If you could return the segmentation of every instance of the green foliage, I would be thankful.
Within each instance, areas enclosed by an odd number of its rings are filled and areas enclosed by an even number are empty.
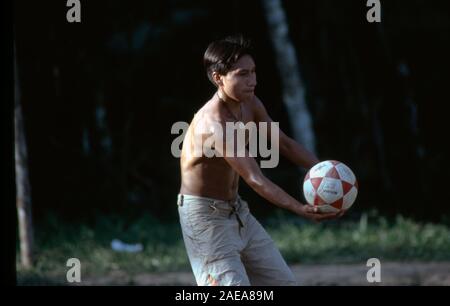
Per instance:
[[[142,216],[128,227],[119,216],[105,217],[99,217],[94,225],[72,225],[62,224],[53,216],[48,217],[44,225],[36,230],[36,257],[35,267],[30,271],[24,271],[19,264],[19,255],[17,261],[18,278],[34,279],[40,275],[46,275],[50,278],[56,278],[64,280],[67,269],[66,264],[68,259],[74,257],[80,259],[83,276],[96,276],[116,271],[125,271],[130,274],[145,272],[179,270],[187,267],[187,257],[181,237],[181,230],[177,224],[162,224],[150,215],[146,214]],[[144,251],[137,253],[126,253],[116,252],[111,249],[111,241],[116,238],[128,243],[143,243]]]
[[[443,224],[422,223],[407,219],[399,215],[393,220],[389,220],[374,212],[369,214],[363,213],[358,221],[336,222],[316,224],[300,224],[293,219],[286,218],[280,219],[276,222],[272,221],[268,231],[277,243],[288,262],[293,263],[301,262],[316,263],[329,263],[360,262],[372,257],[376,257],[383,260],[410,260],[437,261],[450,259],[450,228]]]
[[[49,216],[45,222],[36,231],[36,258],[35,267],[29,271],[24,271],[20,265],[18,256],[17,262],[18,282],[37,284],[46,283],[65,284],[66,264],[67,259],[75,257],[81,260],[83,277],[107,275],[118,271],[131,275],[142,273],[184,270],[190,270],[182,238],[179,223],[163,224],[147,213],[128,226],[119,216],[99,217],[94,224],[64,224],[53,216]],[[450,226],[443,224],[421,223],[399,216],[391,220],[372,212],[361,216],[357,221],[336,221],[317,224],[303,221],[302,219],[281,214],[265,222],[265,226],[277,244],[289,264],[302,263],[336,263],[365,262],[368,258],[376,257],[382,260],[437,261],[450,260]],[[117,238],[128,243],[143,243],[144,251],[137,253],[121,253],[113,251],[110,246],[111,240]]]

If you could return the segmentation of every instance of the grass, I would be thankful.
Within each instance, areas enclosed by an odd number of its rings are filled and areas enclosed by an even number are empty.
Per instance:
[[[58,280],[65,280],[67,270],[66,263],[69,258],[75,257],[81,260],[81,270],[83,277],[94,277],[122,271],[130,275],[141,273],[186,270],[190,270],[179,227],[178,223],[163,224],[149,215],[145,215],[127,227],[121,217],[99,217],[94,226],[82,225],[67,225],[50,215],[41,227],[35,229],[35,266],[30,270],[25,271],[17,260],[18,284],[59,284]],[[376,257],[381,260],[416,261],[441,261],[450,260],[450,227],[445,224],[421,223],[399,216],[391,221],[375,213],[361,214],[359,220],[349,221],[334,221],[326,223],[314,224],[292,216],[280,215],[263,223],[289,264],[302,263],[338,263],[365,262],[368,258]],[[129,243],[143,243],[144,251],[137,253],[119,253],[111,250],[110,243],[115,237]],[[19,258],[19,249],[16,256]]]
[[[369,258],[375,257],[381,260],[408,261],[441,261],[450,260],[450,227],[443,224],[421,223],[398,216],[393,220],[389,221],[385,218],[375,214],[371,217],[367,214],[363,214],[357,222],[333,222],[316,225],[300,225],[294,219],[278,222],[279,226],[269,227],[268,231],[276,242],[285,258],[290,263],[300,262],[305,263],[341,263],[364,262]]]

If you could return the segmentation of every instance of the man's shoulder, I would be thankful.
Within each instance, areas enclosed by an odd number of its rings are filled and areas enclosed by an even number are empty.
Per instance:
[[[204,105],[197,113],[197,120],[202,123],[207,125],[218,124],[224,124],[229,121],[233,119],[227,111],[225,107],[219,101],[211,99],[211,100],[204,104]]]
[[[214,128],[218,125],[222,125],[223,120],[224,121],[219,109],[219,106],[215,105],[214,101],[210,100],[201,107],[196,113],[194,117],[193,124],[195,134],[210,134],[214,133]]]

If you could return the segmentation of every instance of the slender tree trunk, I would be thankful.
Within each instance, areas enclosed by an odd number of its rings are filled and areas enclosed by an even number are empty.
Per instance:
[[[293,137],[310,151],[315,153],[315,136],[312,127],[312,120],[305,101],[305,87],[301,79],[300,72],[300,68],[296,58],[295,49],[288,33],[288,25],[286,19],[285,13],[280,0],[262,0],[271,38],[274,48],[276,56],[276,61],[281,81],[283,92],[283,99],[284,103],[287,108],[293,130]]]
[[[33,234],[31,210],[31,190],[28,176],[27,157],[27,151],[24,126],[20,98],[20,90],[18,76],[17,58],[15,53],[14,56],[15,98],[15,118],[14,122],[15,126],[15,160],[16,182],[16,202],[18,214],[19,227],[21,263],[26,268],[30,268],[33,263]]]

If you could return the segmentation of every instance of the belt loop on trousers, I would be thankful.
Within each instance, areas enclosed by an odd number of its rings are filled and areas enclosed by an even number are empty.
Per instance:
[[[182,205],[183,207],[184,196],[183,194],[179,194],[178,197],[177,205],[181,207]]]

